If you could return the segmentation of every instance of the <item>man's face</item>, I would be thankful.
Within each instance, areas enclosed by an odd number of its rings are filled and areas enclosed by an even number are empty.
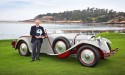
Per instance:
[[[39,22],[35,22],[36,26],[39,26]]]

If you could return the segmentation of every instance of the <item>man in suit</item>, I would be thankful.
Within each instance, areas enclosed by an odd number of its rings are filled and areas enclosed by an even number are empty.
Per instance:
[[[32,37],[31,41],[32,45],[32,56],[31,54],[32,58],[31,62],[33,62],[35,59],[36,57],[36,60],[40,60],[40,51],[43,40],[45,37],[45,35],[44,28],[38,24],[40,24],[40,22],[41,21],[37,20],[35,21],[35,25],[31,27],[30,34]]]

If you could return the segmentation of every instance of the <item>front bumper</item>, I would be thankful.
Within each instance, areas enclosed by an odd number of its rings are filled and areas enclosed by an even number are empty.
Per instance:
[[[113,50],[112,49],[110,53],[105,53],[104,55],[104,59],[105,59],[117,53],[118,52],[118,48],[117,48]]]

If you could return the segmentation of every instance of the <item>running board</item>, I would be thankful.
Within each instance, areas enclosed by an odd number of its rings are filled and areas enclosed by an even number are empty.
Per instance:
[[[64,58],[68,57],[71,53],[71,50],[66,50],[65,52],[58,54],[46,54],[48,55],[57,56],[59,58]]]

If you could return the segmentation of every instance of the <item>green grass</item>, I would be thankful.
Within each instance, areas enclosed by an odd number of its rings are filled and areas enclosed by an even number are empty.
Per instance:
[[[100,61],[96,66],[91,68],[92,67],[85,67],[80,65],[76,58],[70,57],[69,57],[65,59],[61,59],[57,58],[54,56],[50,56],[43,54],[41,54],[41,60],[39,61],[30,62],[30,56],[24,57],[26,56],[20,56],[18,53],[18,51],[11,48],[11,41],[9,40],[0,41],[0,75],[124,75],[125,69],[125,35],[121,34],[107,33],[101,33],[103,34],[99,34],[98,36],[100,35],[105,37],[111,40],[113,44],[112,43],[112,47],[116,48],[117,46],[119,49],[119,50],[117,54],[113,56],[106,60],[100,60]]]

